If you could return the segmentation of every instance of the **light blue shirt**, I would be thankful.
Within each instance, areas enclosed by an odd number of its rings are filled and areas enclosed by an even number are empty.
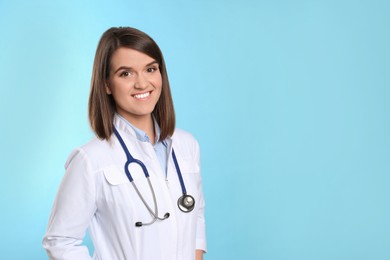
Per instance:
[[[153,144],[152,144],[157,157],[159,161],[164,174],[167,176],[167,144],[163,141],[160,140],[160,135],[161,131],[159,126],[153,116],[153,118],[156,138],[157,141]],[[133,125],[119,114],[115,114],[122,119],[132,128],[133,128],[136,134],[137,139],[142,142],[149,142],[151,143],[150,139],[146,133],[142,130],[138,128]]]

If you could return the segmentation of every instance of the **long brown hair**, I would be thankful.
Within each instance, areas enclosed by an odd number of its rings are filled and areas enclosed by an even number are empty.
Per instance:
[[[141,52],[149,56],[158,62],[162,78],[162,91],[159,99],[152,113],[154,116],[161,130],[160,139],[163,140],[167,137],[172,135],[175,127],[175,114],[165,62],[161,51],[155,41],[149,36],[143,32],[131,27],[114,27],[109,29],[102,35],[97,48],[95,56],[92,74],[90,96],[89,95],[88,109],[89,119],[91,127],[99,138],[108,140],[113,132],[113,120],[116,109],[115,101],[111,95],[106,95],[105,86],[109,76],[111,58],[113,54],[118,48],[123,47],[130,48]]]

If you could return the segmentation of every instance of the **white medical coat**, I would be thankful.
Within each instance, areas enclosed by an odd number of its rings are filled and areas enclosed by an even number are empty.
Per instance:
[[[159,216],[163,217],[165,213],[170,212],[169,218],[163,221],[157,220],[153,225],[136,227],[135,223],[140,221],[145,223],[151,221],[152,217],[142,202],[126,176],[124,170],[126,155],[116,137],[112,136],[110,141],[95,139],[71,153],[65,166],[66,171],[56,196],[46,233],[43,240],[43,245],[51,259],[76,260],[93,259],[106,260],[191,260],[195,259],[195,249],[206,250],[204,207],[204,201],[200,171],[199,143],[189,133],[176,129],[172,137],[167,139],[168,151],[167,177],[163,171],[151,143],[138,141],[134,130],[122,119],[116,116],[114,120],[114,124],[134,158],[141,160],[147,167],[156,196]],[[194,210],[188,213],[181,212],[177,205],[177,200],[183,194],[172,158],[172,146],[174,148],[188,194],[192,195],[196,201]],[[150,207],[154,209],[152,193],[142,170],[139,166],[130,166],[130,172],[138,188]],[[95,251],[91,259],[86,247],[81,244],[88,227]]]

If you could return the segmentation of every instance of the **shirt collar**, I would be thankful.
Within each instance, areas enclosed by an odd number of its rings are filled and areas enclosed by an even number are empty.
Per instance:
[[[117,113],[116,112],[115,117],[119,119],[114,121],[120,121],[125,123],[125,125],[130,127],[133,132],[134,132],[137,139],[138,140],[142,142],[150,142],[150,139],[146,133],[142,130],[138,128],[133,125],[127,120],[123,117]],[[160,141],[160,135],[161,131],[159,126],[154,116],[152,116],[154,124],[155,133],[156,137],[156,143]]]

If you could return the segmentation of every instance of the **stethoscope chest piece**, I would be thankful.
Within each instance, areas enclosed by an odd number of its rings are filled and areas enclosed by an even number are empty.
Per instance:
[[[185,194],[179,198],[177,203],[179,208],[181,211],[186,213],[190,212],[194,209],[195,203],[195,199],[190,195]]]

